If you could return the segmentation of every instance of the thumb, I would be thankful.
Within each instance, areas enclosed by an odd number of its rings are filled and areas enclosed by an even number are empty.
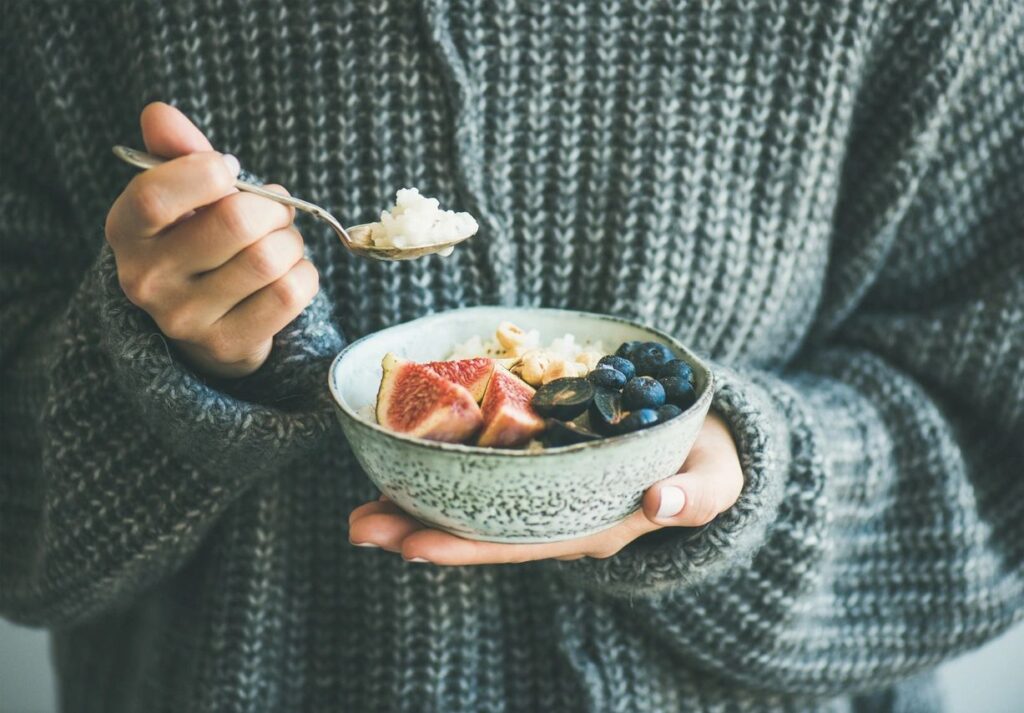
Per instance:
[[[644,496],[642,505],[644,514],[652,523],[664,527],[695,527],[707,524],[730,505],[718,491],[722,488],[717,475],[714,471],[691,471],[674,475],[659,482],[647,490]]]
[[[695,527],[705,525],[734,504],[741,493],[744,482],[743,472],[735,444],[728,427],[717,414],[711,413],[707,418],[684,464],[684,470],[651,486],[645,493],[642,505],[645,516],[656,525],[668,527],[672,526]]]
[[[163,102],[154,102],[147,105],[143,110],[140,117],[140,123],[146,148],[150,153],[166,158],[172,158],[196,152],[213,151],[212,146],[205,136],[181,111]]]

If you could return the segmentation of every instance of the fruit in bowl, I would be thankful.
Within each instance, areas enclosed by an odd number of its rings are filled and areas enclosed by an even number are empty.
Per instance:
[[[400,359],[390,352],[384,356],[375,412],[378,424],[396,432],[442,442],[471,443],[486,447],[518,447],[530,444],[540,435],[539,447],[557,447],[646,428],[675,417],[695,402],[692,369],[658,342],[623,342],[616,355],[600,353],[600,343],[585,348],[574,346],[575,338],[570,333],[554,341],[548,350],[535,347],[524,351],[525,343],[540,338],[510,322],[499,324],[494,342],[486,346],[482,339],[452,351],[461,355],[467,348],[486,356],[417,363]],[[545,365],[534,372],[538,390],[527,383],[532,359]],[[661,377],[638,376],[635,360]],[[680,408],[659,410],[669,404]]]
[[[400,507],[427,524],[467,538],[503,542],[546,542],[588,535],[614,525],[638,508],[644,489],[679,470],[707,414],[713,391],[713,376],[705,363],[669,336],[637,324],[603,315],[535,308],[479,307],[440,313],[377,332],[349,345],[334,361],[328,378],[339,421],[356,458],[376,486]],[[523,325],[527,331],[500,342],[500,325]],[[523,373],[528,356],[545,368]],[[554,361],[555,367],[546,383],[543,376]],[[485,341],[481,336],[497,332],[498,339]],[[533,376],[538,385],[529,384],[524,376]]]

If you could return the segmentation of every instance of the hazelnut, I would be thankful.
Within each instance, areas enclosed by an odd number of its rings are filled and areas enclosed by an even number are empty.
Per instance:
[[[549,366],[550,361],[548,356],[541,350],[529,350],[520,359],[518,363],[518,371],[513,368],[513,372],[520,376],[524,381],[533,386],[541,385],[544,374]]]

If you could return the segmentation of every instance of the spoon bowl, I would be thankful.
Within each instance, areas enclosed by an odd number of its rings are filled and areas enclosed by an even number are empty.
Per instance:
[[[370,241],[370,229],[372,224],[360,224],[347,229],[328,211],[320,206],[295,197],[276,193],[258,185],[236,179],[235,186],[238,190],[255,194],[310,214],[329,225],[347,250],[358,256],[381,261],[401,261],[414,259],[436,253],[450,254],[454,246],[471,238],[472,234],[463,236],[455,240],[428,245],[411,247],[377,246]],[[148,153],[116,144],[112,150],[119,159],[135,167],[146,170],[164,163],[168,160]]]
[[[446,256],[453,250],[456,245],[469,239],[473,235],[466,235],[455,240],[442,243],[410,247],[375,246],[370,241],[369,234],[373,224],[368,223],[349,227],[346,231],[355,244],[350,250],[369,258],[388,261],[398,261],[409,260],[436,253]]]

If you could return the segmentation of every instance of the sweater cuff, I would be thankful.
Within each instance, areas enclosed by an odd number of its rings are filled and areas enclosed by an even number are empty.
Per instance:
[[[735,441],[744,475],[744,486],[736,503],[706,526],[699,528],[664,528],[639,538],[610,558],[547,562],[563,578],[582,587],[626,599],[658,595],[676,588],[704,583],[730,570],[748,564],[765,539],[768,527],[775,519],[782,497],[784,477],[789,461],[788,436],[784,419],[765,389],[754,375],[747,376],[728,368],[713,364],[717,387],[711,406],[728,425]]]
[[[302,454],[318,449],[335,428],[326,382],[330,361],[342,345],[341,337],[328,321],[329,312],[326,298],[320,294],[311,306],[277,336],[268,361],[251,376],[229,382],[203,379],[175,356],[172,347],[149,316],[127,300],[119,285],[114,257],[106,245],[71,308],[85,322],[90,321],[81,311],[92,311],[98,321],[97,335],[123,397],[136,408],[146,430],[154,434],[171,453],[206,471],[264,473]]]

